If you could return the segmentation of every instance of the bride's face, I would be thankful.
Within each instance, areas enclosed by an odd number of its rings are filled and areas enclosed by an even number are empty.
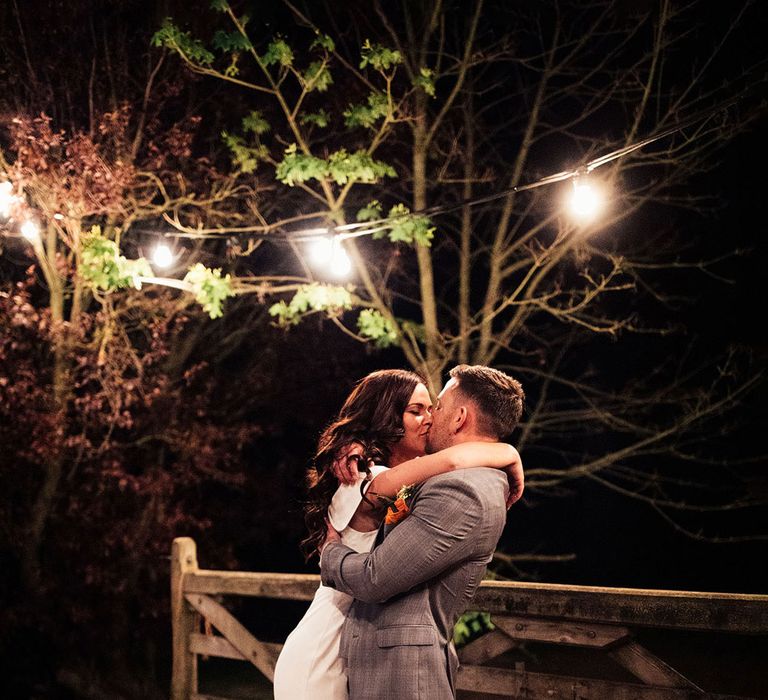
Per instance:
[[[415,388],[403,415],[404,434],[400,441],[394,445],[391,451],[390,462],[388,466],[392,467],[402,462],[425,454],[426,441],[432,422],[432,402],[428,391],[425,385],[419,383]]]

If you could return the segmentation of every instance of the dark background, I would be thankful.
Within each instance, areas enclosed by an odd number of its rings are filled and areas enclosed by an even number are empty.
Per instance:
[[[190,499],[196,514],[211,521],[204,533],[180,526],[172,535],[197,537],[201,567],[316,573],[316,563],[305,564],[297,546],[302,534],[303,475],[319,433],[357,379],[373,369],[405,366],[398,351],[377,351],[357,344],[314,319],[288,332],[272,328],[263,316],[254,321],[252,339],[220,362],[210,361],[210,377],[223,391],[237,395],[236,386],[250,380],[239,372],[255,356],[263,381],[239,417],[263,429],[243,450],[245,486],[203,485]],[[753,533],[756,540],[718,544],[695,540],[676,531],[646,504],[624,498],[581,480],[557,496],[533,490],[511,512],[499,549],[505,552],[576,556],[556,563],[519,562],[518,569],[499,569],[500,575],[548,582],[682,590],[768,593],[768,510],[763,506],[723,517],[696,516],[687,523],[695,531]],[[748,104],[762,117],[731,143],[717,166],[694,184],[700,190],[721,193],[721,207],[717,212],[690,213],[681,232],[704,257],[726,251],[739,251],[717,267],[720,278],[703,275],[681,278],[680,285],[693,302],[675,312],[683,328],[671,351],[684,352],[694,341],[699,353],[716,353],[733,344],[752,354],[751,373],[764,372],[766,356],[765,287],[768,247],[765,236],[765,100],[759,96]],[[0,7],[0,107],[3,126],[18,112],[51,114],[63,128],[85,123],[87,79],[95,46],[108,36],[126,67],[145,62],[150,37],[165,16],[173,15],[195,30],[205,26],[205,14],[184,3],[131,0],[109,3],[30,0],[21,4],[7,0]],[[4,637],[4,677],[19,679],[9,685],[11,697],[80,697],[56,680],[66,638],[60,627],[92,624],[87,644],[99,646],[99,622],[81,623],[74,617],[52,615],[39,623],[27,609],[19,581],[9,527],[0,548],[0,593],[8,610],[14,611]],[[178,107],[202,115],[201,134],[214,152],[220,130],[237,124],[246,105],[240,96],[179,71],[167,78],[185,85]],[[768,477],[765,472],[766,386],[764,378],[729,420],[737,428],[724,440],[732,442],[734,455],[755,457],[754,490],[768,497]],[[620,351],[612,341],[598,339],[580,351],[610,383],[647,370],[649,358],[663,351],[653,338],[623,338]],[[274,605],[266,611],[243,603],[240,613],[267,638],[279,639],[302,611],[299,605]],[[765,68],[765,13],[753,7],[749,20],[739,30],[746,55]],[[158,662],[149,673],[164,688],[170,647],[166,618],[153,620]],[[276,3],[256,7],[266,35],[292,27],[288,13]],[[25,259],[9,248],[0,256],[0,281],[4,286],[22,278]],[[745,56],[735,54],[718,69],[724,80],[738,80]],[[136,99],[140,83],[117,86],[127,99]],[[153,554],[159,577],[167,572],[168,560]],[[98,73],[97,86],[107,94],[116,87]],[[719,5],[695,2],[702,18]],[[62,580],[51,593],[53,606],[68,583]],[[28,57],[35,69],[37,83],[25,73]],[[17,22],[23,23],[26,46],[21,44]],[[58,541],[74,536],[65,531],[54,534]],[[722,468],[723,484],[732,477],[728,468]],[[1,445],[8,454],[19,446]],[[163,588],[165,580],[147,585]]]

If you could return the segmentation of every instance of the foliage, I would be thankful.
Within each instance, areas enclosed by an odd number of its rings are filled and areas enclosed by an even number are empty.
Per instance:
[[[187,273],[183,281],[191,285],[197,301],[209,315],[213,319],[221,317],[223,301],[233,295],[231,275],[227,274],[222,277],[220,268],[212,269],[207,268],[201,263],[196,263]]]
[[[374,69],[383,73],[400,64],[403,60],[400,51],[391,49],[379,44],[370,42],[367,38],[363,44],[361,51],[361,60],[359,66],[362,70],[370,65]]]
[[[285,151],[283,160],[277,165],[276,176],[278,180],[290,186],[310,180],[322,180],[328,177],[337,184],[345,184],[351,182],[374,183],[383,177],[396,177],[396,172],[390,165],[376,160],[362,150],[350,154],[343,148],[333,153],[326,159],[298,152],[296,144],[291,144]]]
[[[333,52],[335,49],[335,43],[333,39],[329,36],[318,32],[318,34],[314,41],[310,45],[310,49],[320,48],[327,52]]]
[[[434,79],[434,71],[423,66],[414,80],[414,85],[422,89],[425,93],[431,97],[436,97],[436,89]]]
[[[327,111],[323,109],[313,113],[306,113],[302,115],[299,120],[299,123],[303,125],[310,124],[314,125],[320,128],[323,128],[328,126],[330,122],[330,117]]]
[[[344,287],[317,283],[300,286],[288,304],[283,300],[272,305],[269,309],[269,314],[277,319],[279,326],[288,326],[297,324],[306,314],[319,311],[336,314],[352,308],[352,297],[348,289]]]
[[[384,218],[381,204],[378,200],[372,200],[369,204],[358,211],[356,217],[358,221],[375,221],[386,218],[387,222],[386,228],[372,233],[374,239],[380,239],[386,237],[393,243],[399,242],[429,247],[434,237],[435,229],[428,217],[412,215],[407,207],[401,203],[393,206],[389,211]]]
[[[397,174],[392,166],[382,161],[377,161],[364,151],[360,150],[350,154],[346,149],[341,149],[329,155],[327,174],[337,184],[342,185],[349,182],[374,183],[384,177],[396,178]]]
[[[458,647],[463,646],[485,633],[495,629],[489,613],[483,612],[466,612],[457,621],[454,628],[453,637],[454,644]]]
[[[277,37],[269,44],[265,53],[261,58],[262,63],[266,66],[277,64],[283,67],[287,67],[292,65],[294,60],[294,55],[293,51],[283,38]]]
[[[167,589],[169,543],[177,535],[193,535],[221,566],[236,567],[230,533],[219,539],[217,531],[245,486],[243,450],[262,430],[252,421],[242,421],[223,408],[224,386],[212,381],[206,363],[185,363],[178,377],[170,368],[183,339],[192,331],[190,317],[176,315],[172,296],[156,294],[133,333],[111,332],[108,345],[102,342],[107,329],[116,327],[107,310],[95,310],[81,317],[70,353],[72,397],[65,410],[56,404],[55,353],[61,330],[47,307],[37,305],[33,276],[18,285],[4,285],[0,294],[0,439],[5,447],[0,453],[0,515],[4,523],[0,544],[4,565],[0,577],[0,588],[18,587],[26,551],[26,517],[36,506],[39,486],[49,463],[59,463],[67,475],[49,514],[49,536],[45,539],[42,599],[26,612],[15,594],[2,611],[4,628],[23,637],[27,624],[47,635],[53,658],[36,660],[38,664],[74,663],[79,649],[87,649],[88,666],[94,671],[106,660],[97,650],[109,638],[109,677],[125,688],[144,687],[145,697],[152,673],[142,656],[150,639],[165,639],[169,603]],[[144,668],[132,682],[129,669],[116,662],[127,656]],[[38,666],[35,683],[45,683]],[[201,504],[199,493],[207,493],[205,505]]]
[[[262,135],[269,131],[270,127],[268,122],[264,118],[261,111],[251,110],[242,120],[243,132],[250,132],[258,136]]]
[[[333,83],[333,79],[325,61],[313,61],[307,68],[303,75],[303,79],[306,91],[310,92],[315,90],[319,92],[326,92]]]
[[[378,239],[386,235],[392,243],[400,242],[429,247],[434,236],[435,228],[428,217],[411,215],[409,210],[404,204],[397,204],[391,208],[388,214],[388,232],[378,232],[373,235]]]
[[[148,261],[144,258],[130,260],[120,254],[117,243],[102,236],[100,226],[93,226],[90,233],[84,241],[81,255],[82,263],[79,272],[88,284],[103,291],[112,292],[130,286],[141,289],[141,277],[152,277],[154,273]],[[222,277],[220,269],[210,269],[197,262],[187,273],[183,281],[191,286],[195,298],[212,319],[221,317],[223,301],[233,295],[231,278],[229,274]]]
[[[397,330],[389,319],[384,316],[378,310],[370,309],[364,309],[359,313],[357,324],[361,335],[374,341],[375,346],[379,348],[386,348],[397,344],[399,339]]]
[[[389,100],[386,94],[381,92],[376,91],[369,94],[366,104],[356,105],[349,106],[344,112],[345,124],[349,127],[362,127],[371,129],[375,127],[377,121],[388,116],[389,110]]]
[[[283,160],[276,167],[276,178],[281,182],[290,186],[307,181],[311,179],[321,180],[328,175],[328,165],[326,160],[315,156],[297,152],[295,143],[286,148]]]
[[[214,54],[204,47],[203,41],[193,38],[189,32],[185,32],[178,28],[170,18],[166,18],[161,27],[152,37],[152,44],[157,47],[164,47],[178,51],[189,59],[203,65],[210,65],[214,60]]]
[[[249,50],[253,48],[251,43],[248,38],[238,31],[227,32],[220,30],[214,34],[212,41],[212,45],[216,48],[224,52],[229,52]]]
[[[383,218],[383,209],[381,203],[377,200],[371,200],[367,205],[359,210],[356,215],[356,220],[360,222],[377,220]]]
[[[230,151],[233,165],[242,173],[247,174],[254,172],[258,166],[260,162],[268,160],[269,155],[266,146],[262,144],[258,144],[254,146],[248,145],[244,137],[239,135],[233,134],[227,131],[223,131],[221,135],[223,141]]]
[[[138,277],[154,275],[147,259],[128,260],[125,256],[120,254],[117,243],[102,236],[101,229],[98,225],[94,225],[84,241],[81,256],[80,274],[93,287],[109,292],[130,286],[141,287]]]
[[[217,197],[227,197],[228,184],[207,159],[192,157],[192,139],[199,121],[192,118],[162,126],[156,120],[137,133],[131,108],[125,103],[116,110],[96,115],[91,131],[66,131],[53,129],[51,118],[45,115],[33,118],[21,115],[13,120],[7,140],[11,161],[1,160],[8,176],[25,195],[25,206],[38,213],[48,213],[46,244],[27,249],[44,284],[42,298],[46,300],[47,312],[57,321],[56,332],[51,334],[48,357],[55,386],[52,411],[67,415],[75,395],[75,348],[88,333],[95,348],[97,366],[104,366],[110,355],[111,346],[126,338],[125,322],[132,330],[156,317],[153,302],[143,312],[136,290],[144,277],[153,277],[151,268],[145,259],[132,260],[122,254],[119,247],[136,247],[131,228],[137,221],[157,219],[164,211],[173,210],[177,216],[204,208],[212,216]],[[64,488],[59,460],[63,458],[49,452],[44,463],[38,495],[27,526],[25,574],[29,587],[39,586],[39,554],[58,491]],[[189,261],[195,267],[188,284],[211,315],[221,314],[221,302],[230,292],[230,280]],[[221,193],[201,202],[197,196],[198,188],[219,187]],[[189,303],[185,301],[173,309],[182,310]],[[130,308],[129,320],[121,315]]]

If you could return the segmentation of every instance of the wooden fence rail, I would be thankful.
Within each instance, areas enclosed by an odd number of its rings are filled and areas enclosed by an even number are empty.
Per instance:
[[[565,698],[627,700],[660,700],[740,697],[707,692],[638,643],[635,632],[644,629],[723,633],[731,635],[768,635],[768,595],[708,593],[576,586],[552,584],[485,581],[481,585],[471,607],[491,613],[496,629],[462,648],[458,688],[492,697]],[[202,655],[249,661],[272,681],[275,663],[282,645],[259,641],[212,596],[231,595],[310,601],[320,583],[317,575],[212,571],[198,568],[195,541],[180,537],[173,542],[171,573],[171,600],[173,643],[172,700],[203,700],[198,693],[197,656]],[[532,642],[587,648],[603,652],[635,678],[636,683],[528,672],[519,662],[514,669],[482,665],[521,645]],[[218,634],[201,634],[201,620],[206,620],[206,629],[215,628]],[[762,669],[768,675],[768,662]]]

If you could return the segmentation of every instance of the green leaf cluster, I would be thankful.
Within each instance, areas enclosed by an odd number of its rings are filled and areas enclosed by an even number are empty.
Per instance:
[[[402,204],[397,204],[390,209],[387,218],[391,220],[389,230],[374,233],[372,238],[382,238],[386,235],[391,242],[402,242],[408,244],[414,244],[429,247],[434,236],[435,228],[428,217],[412,215],[407,207]]]
[[[299,288],[288,304],[283,299],[270,307],[269,314],[277,319],[278,324],[284,327],[298,324],[301,319],[309,313],[319,311],[334,314],[352,308],[352,298],[348,289],[340,286],[317,283],[312,283]]]
[[[308,67],[302,76],[305,89],[309,92],[315,91],[324,92],[328,90],[329,86],[333,83],[333,79],[325,61],[314,61]]]
[[[225,299],[234,295],[230,275],[228,274],[222,277],[220,268],[213,269],[207,268],[200,262],[190,268],[183,280],[193,286],[193,292],[197,301],[209,315],[213,319],[223,316],[222,307]]]
[[[212,45],[216,48],[224,52],[234,52],[250,50],[253,46],[249,39],[244,34],[239,31],[227,32],[219,29],[214,35],[212,41]]]
[[[93,226],[89,234],[84,238],[79,271],[81,276],[89,286],[109,292],[130,286],[138,286],[137,277],[152,276],[153,272],[149,263],[145,258],[130,260],[121,255],[117,243],[102,236],[100,227]]]
[[[220,12],[227,12],[229,9],[229,4],[227,0],[211,0],[210,7],[214,10]]]
[[[328,166],[325,160],[312,155],[297,152],[296,144],[292,144],[286,149],[284,159],[276,166],[276,178],[289,186],[312,179],[320,180],[326,177],[328,172]]]
[[[269,155],[266,145],[258,144],[254,146],[248,145],[243,137],[223,130],[222,137],[231,154],[233,164],[243,173],[253,173],[257,167],[259,162],[267,160]]]
[[[345,124],[351,128],[356,127],[373,128],[378,120],[387,116],[389,111],[389,104],[387,95],[379,91],[374,91],[367,97],[367,104],[351,105],[344,111]]]
[[[264,65],[269,66],[275,64],[285,67],[291,66],[294,59],[293,49],[280,37],[277,37],[268,45],[266,53],[261,58]]]
[[[496,629],[491,620],[490,613],[484,612],[466,612],[459,618],[454,627],[453,640],[455,645],[459,647],[478,637],[487,632]]]
[[[251,132],[257,135],[261,135],[269,131],[270,127],[269,123],[264,119],[260,111],[252,110],[243,118],[242,122],[243,130],[246,132]]]
[[[392,67],[402,63],[402,57],[399,51],[390,49],[380,44],[373,44],[366,38],[361,51],[361,61],[359,66],[362,70],[369,65],[378,71],[383,72],[387,71]]]
[[[327,126],[330,122],[330,117],[327,111],[321,108],[318,112],[312,113],[307,113],[300,116],[299,120],[302,125],[313,124],[318,127],[323,128]]]
[[[365,183],[373,183],[383,177],[396,177],[396,172],[393,167],[382,161],[377,161],[363,150],[350,154],[344,148],[331,154],[328,160],[329,176],[338,184],[345,184],[349,181],[357,181]]]
[[[418,76],[416,76],[413,82],[415,86],[423,89],[426,94],[434,98],[436,95],[436,91],[434,79],[434,71],[426,67],[422,67]]]
[[[363,309],[359,314],[357,322],[358,328],[361,335],[372,340],[377,347],[382,349],[398,344],[398,333],[394,324],[376,309]]]
[[[397,172],[389,165],[374,159],[362,149],[350,155],[345,148],[332,153],[327,160],[307,154],[297,152],[296,143],[286,149],[284,159],[276,167],[276,178],[289,186],[312,179],[330,178],[337,184],[343,185],[351,181],[373,183],[384,176],[395,177]]]
[[[383,211],[381,203],[377,200],[373,200],[357,212],[356,219],[359,222],[368,221],[372,221],[380,219],[383,217]]]
[[[331,37],[327,35],[323,34],[318,34],[314,41],[310,44],[310,51],[316,48],[320,48],[327,52],[333,52],[335,49],[335,43]]]
[[[184,32],[174,24],[171,18],[166,18],[163,22],[160,29],[154,34],[151,41],[152,45],[159,47],[165,47],[181,53],[194,63],[201,65],[209,65],[214,61],[214,56],[204,45],[200,40],[193,38],[189,32]]]
[[[245,137],[225,131],[222,132],[222,139],[230,151],[233,163],[242,173],[252,173],[257,167],[259,162],[269,159],[269,153],[266,146],[258,142],[258,137],[269,131],[270,126],[259,111],[253,110],[242,119],[243,132],[253,134],[256,138],[256,144],[248,143]]]

